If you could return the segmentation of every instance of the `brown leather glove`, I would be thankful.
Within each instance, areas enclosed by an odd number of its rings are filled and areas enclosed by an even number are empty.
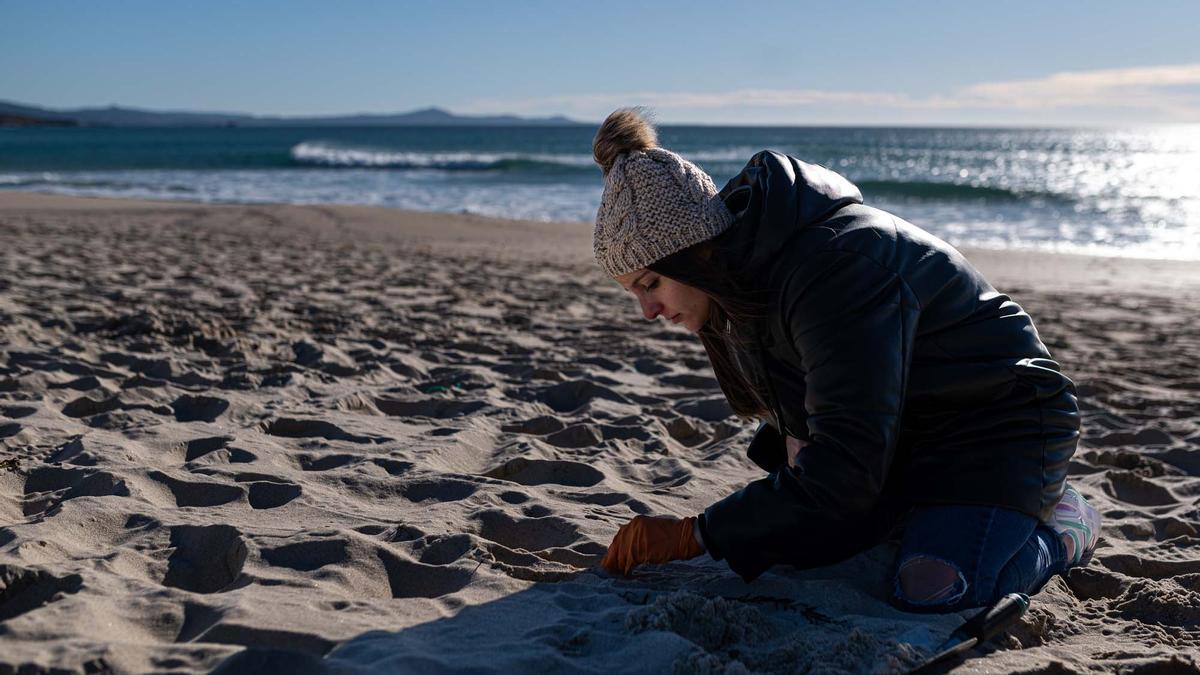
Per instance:
[[[654,517],[638,515],[619,529],[601,563],[602,567],[611,574],[629,574],[636,565],[648,563],[663,563],[675,560],[689,559],[704,553],[705,549],[697,542],[693,534],[696,517],[680,519],[669,517]]]

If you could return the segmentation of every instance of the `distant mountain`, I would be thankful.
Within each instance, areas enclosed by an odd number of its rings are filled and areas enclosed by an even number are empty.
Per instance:
[[[75,122],[69,120],[49,119],[35,118],[19,115],[4,113],[0,113],[0,127],[31,127],[54,126],[77,126]]]
[[[77,124],[74,120],[62,116],[57,113],[43,109],[0,102],[0,118],[6,120],[5,126],[73,126]]]
[[[559,126],[587,124],[560,115],[548,117],[532,118],[525,118],[512,115],[489,115],[479,116],[457,115],[439,107],[430,107],[406,113],[382,114],[362,114],[342,116],[308,117],[254,117],[255,122],[261,124],[361,126],[434,125]]]
[[[12,103],[0,102],[0,115],[41,123],[110,127],[207,126],[468,126],[569,126],[587,124],[559,115],[548,117],[528,118],[511,115],[456,115],[442,108],[432,107],[405,113],[385,114],[362,114],[338,116],[261,116],[238,113],[181,111],[156,111],[117,107],[53,110]]]

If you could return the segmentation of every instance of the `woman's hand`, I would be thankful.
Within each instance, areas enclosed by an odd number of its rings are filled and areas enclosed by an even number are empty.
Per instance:
[[[788,435],[786,438],[787,462],[790,467],[796,467],[796,459],[798,454],[802,448],[808,445],[807,442]]]
[[[653,517],[638,515],[619,529],[600,565],[611,574],[629,574],[636,565],[648,563],[659,563],[692,558],[702,554],[705,550],[694,535],[696,516],[680,519],[669,517]]]

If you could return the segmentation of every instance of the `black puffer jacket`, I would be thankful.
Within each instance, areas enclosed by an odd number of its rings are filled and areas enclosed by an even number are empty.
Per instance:
[[[859,190],[839,174],[776,152],[762,150],[720,192],[737,220],[726,237],[733,250],[732,267],[748,288],[768,291],[770,314],[757,331],[758,348],[748,352],[749,376],[765,378],[775,421],[760,426],[748,454],[770,474],[707,508],[700,518],[701,535],[709,553],[749,581],[777,562],[809,567],[837,562],[880,540],[910,505],[925,503],[999,505],[1047,520],[1063,490],[1068,462],[1078,442],[1079,416],[1074,387],[1044,347],[1030,318],[1010,297],[996,291],[960,253],[931,234],[886,212],[863,205]],[[794,468],[787,466],[783,432],[808,442]]]

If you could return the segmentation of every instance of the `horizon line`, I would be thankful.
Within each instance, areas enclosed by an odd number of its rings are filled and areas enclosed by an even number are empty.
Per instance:
[[[756,128],[827,128],[920,129],[925,128],[956,129],[1107,129],[1149,127],[1200,127],[1200,122],[1175,121],[1051,122],[959,122],[858,123],[808,122],[791,124],[775,122],[656,122],[655,128],[680,127]],[[273,118],[283,122],[297,122],[308,119],[397,116],[432,110],[444,112],[455,117],[466,119],[478,117],[510,117],[522,120],[534,120],[544,118],[561,118],[576,126],[599,126],[604,119],[594,121],[576,118],[560,112],[531,116],[508,112],[484,113],[458,113],[445,106],[433,104],[402,111],[382,112],[357,112],[314,114],[276,113],[254,113],[224,110],[209,110],[128,106],[117,103],[102,105],[81,105],[62,108],[52,108],[39,104],[0,100],[0,104],[39,109],[53,114],[68,114],[73,111],[114,109],[154,114],[204,115],[213,116],[228,115],[245,117],[268,122]],[[81,125],[74,128],[161,128],[165,126],[176,128],[206,128],[225,125],[207,124],[124,125]],[[375,128],[400,127],[443,127],[451,125],[433,124],[416,124],[392,125],[380,124]],[[561,128],[563,124],[526,124],[525,128],[543,126]],[[476,125],[464,124],[452,126],[495,126],[484,123]],[[279,126],[304,126],[301,124],[285,124]]]

